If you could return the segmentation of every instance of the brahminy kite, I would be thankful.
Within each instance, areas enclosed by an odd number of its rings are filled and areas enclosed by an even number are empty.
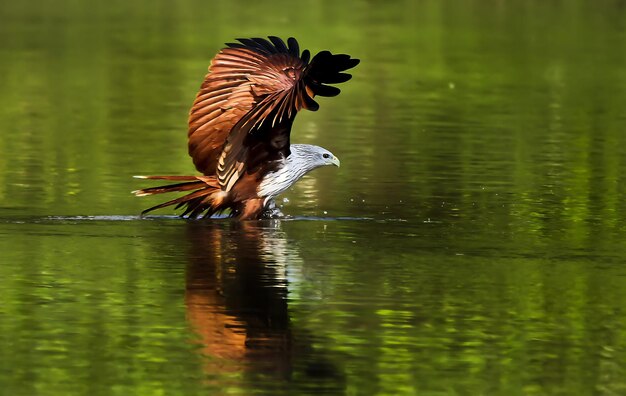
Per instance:
[[[270,36],[269,41],[263,38],[237,39],[240,43],[230,43],[214,57],[191,109],[188,124],[188,150],[195,166],[202,176],[135,176],[139,178],[178,181],[178,183],[133,191],[138,197],[170,192],[192,192],[144,210],[142,214],[171,205],[184,208],[183,216],[194,218],[225,212],[240,220],[260,219],[275,207],[274,198],[289,188],[304,175],[314,169],[326,165],[340,166],[339,160],[328,150],[314,145],[290,143],[290,133],[296,113],[302,108],[315,111],[320,107],[313,96],[336,96],[341,92],[338,88],[329,85],[348,81],[353,76],[343,72],[356,66],[360,61],[345,54],[333,54],[328,51],[321,51],[311,59],[309,50],[300,51],[298,43],[294,38],[289,38],[286,43],[278,37]]]

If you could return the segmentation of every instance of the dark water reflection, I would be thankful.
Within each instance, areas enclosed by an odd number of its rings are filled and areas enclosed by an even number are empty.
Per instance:
[[[186,235],[189,243],[188,264],[186,271],[185,303],[190,324],[199,337],[205,359],[204,369],[207,375],[219,384],[222,373],[243,372],[253,381],[257,381],[277,390],[284,389],[288,383],[292,390],[315,383],[315,388],[326,392],[344,389],[337,367],[311,350],[310,339],[303,335],[294,337],[291,326],[288,305],[288,263],[298,260],[298,252],[288,245],[283,232],[270,222],[261,226],[253,223],[235,224],[218,224],[193,222],[188,224]]]

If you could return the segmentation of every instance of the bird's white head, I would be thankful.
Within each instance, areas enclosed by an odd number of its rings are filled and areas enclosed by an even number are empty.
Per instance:
[[[260,196],[272,198],[286,190],[307,173],[319,167],[329,165],[340,166],[340,160],[329,151],[319,146],[304,144],[291,144],[290,149],[291,153],[284,161],[283,165],[277,170],[266,175],[258,187],[257,191]]]
[[[319,167],[329,165],[340,166],[340,160],[329,151],[322,147],[313,145],[303,144],[292,144],[290,147],[292,160],[296,162],[305,169],[307,172]]]

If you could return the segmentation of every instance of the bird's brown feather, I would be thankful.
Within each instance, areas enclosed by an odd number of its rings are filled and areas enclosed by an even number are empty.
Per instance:
[[[273,161],[289,155],[289,137],[294,116],[302,108],[317,110],[318,106],[313,97],[317,94],[337,94],[339,89],[326,86],[321,83],[348,79],[350,75],[339,72],[355,66],[359,61],[344,55],[333,55],[326,51],[322,52],[308,64],[309,53],[305,50],[301,56],[296,39],[290,38],[287,45],[278,37],[270,37],[270,41],[263,39],[239,39],[241,43],[229,44],[228,48],[222,49],[212,61],[190,113],[189,120],[189,152],[197,169],[206,175],[217,175],[221,188],[229,192],[246,171],[255,170],[261,162]]]

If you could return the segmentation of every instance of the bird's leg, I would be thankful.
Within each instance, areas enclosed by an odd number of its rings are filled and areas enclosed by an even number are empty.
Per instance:
[[[281,210],[277,207],[274,199],[270,199],[265,206],[265,207],[262,213],[262,218],[280,218],[285,217],[285,216]]]

